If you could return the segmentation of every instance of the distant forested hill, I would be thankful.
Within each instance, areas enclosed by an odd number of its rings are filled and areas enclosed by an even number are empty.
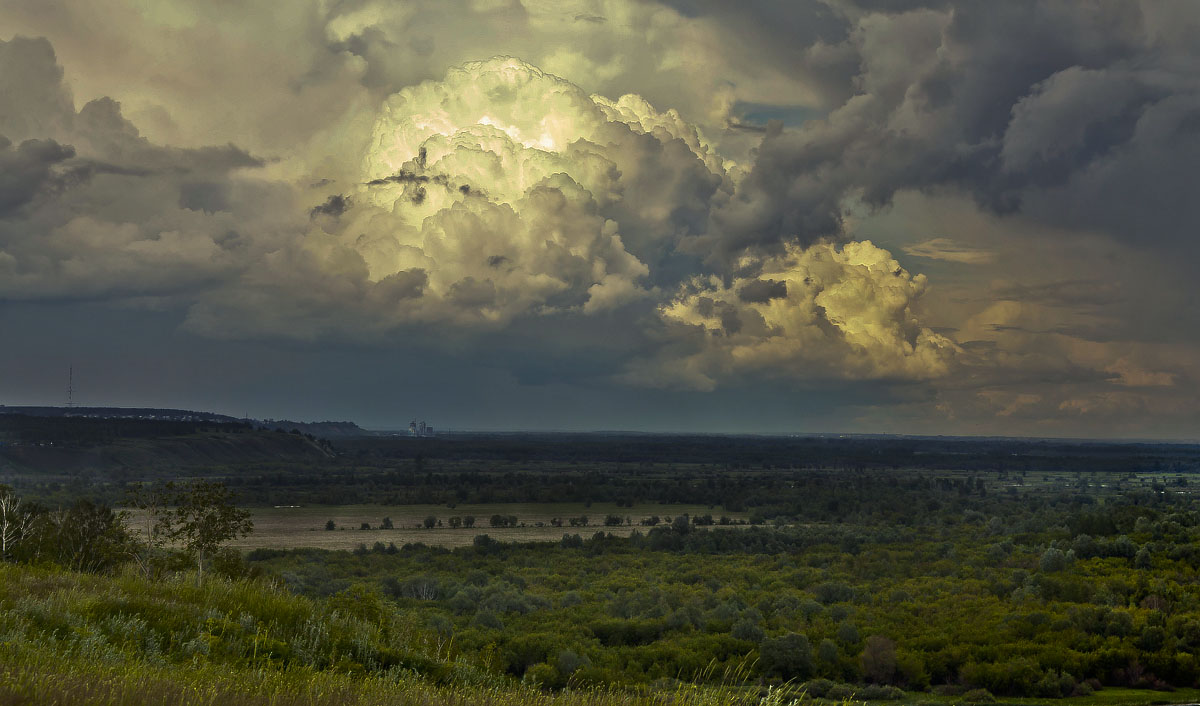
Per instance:
[[[151,469],[160,472],[191,468],[289,462],[310,464],[332,458],[332,452],[327,443],[310,435],[261,429],[240,421],[219,421],[209,418],[186,419],[77,417],[0,414],[0,474],[31,475],[74,475],[92,473],[121,476],[125,471],[138,477]]]

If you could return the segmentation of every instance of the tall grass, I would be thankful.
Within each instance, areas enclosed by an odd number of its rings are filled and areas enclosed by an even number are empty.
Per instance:
[[[514,682],[490,686],[436,685],[401,670],[372,676],[306,668],[230,668],[203,662],[186,666],[161,666],[134,661],[111,665],[41,649],[17,648],[6,644],[0,647],[0,706],[21,704],[123,706],[151,704],[195,706],[507,706],[749,706],[760,703],[769,706],[788,706],[793,700],[780,698],[782,692],[773,692],[760,701],[758,694],[739,694],[682,686],[672,693],[643,695],[600,689],[547,692]]]
[[[0,564],[0,706],[21,704],[125,706],[159,704],[230,706],[375,706],[480,706],[526,704],[533,706],[781,706],[792,703],[776,690],[763,699],[756,690],[702,687],[682,682],[671,691],[641,692],[588,688],[549,692],[482,670],[366,593],[317,602],[293,595],[266,582],[211,580],[199,588],[188,577],[153,583],[131,572],[114,578]]]

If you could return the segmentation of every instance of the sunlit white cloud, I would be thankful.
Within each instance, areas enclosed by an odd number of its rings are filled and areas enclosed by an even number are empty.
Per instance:
[[[921,325],[913,310],[926,285],[924,275],[910,275],[885,251],[868,242],[852,242],[840,247],[828,244],[789,249],[783,254],[744,264],[756,274],[734,278],[727,284],[717,277],[698,278],[686,284],[676,299],[660,308],[660,316],[672,327],[679,342],[669,355],[636,363],[627,378],[641,383],[712,389],[724,378],[751,375],[811,380],[819,377],[926,379],[947,375],[959,350],[954,341]]]

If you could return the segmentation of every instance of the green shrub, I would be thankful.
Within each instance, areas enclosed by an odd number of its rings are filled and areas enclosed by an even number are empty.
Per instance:
[[[541,663],[530,666],[525,672],[523,679],[524,682],[536,687],[550,689],[560,686],[559,674],[553,666],[545,663]]]
[[[847,701],[856,697],[856,690],[853,686],[846,684],[836,684],[828,689],[824,697],[829,700],[836,701]]]
[[[835,684],[831,680],[823,678],[819,678],[805,682],[801,685],[801,689],[806,693],[811,696],[819,698],[824,697]]]
[[[903,698],[905,694],[903,690],[895,686],[889,685],[867,685],[861,689],[857,695],[860,698],[870,700],[894,700]]]

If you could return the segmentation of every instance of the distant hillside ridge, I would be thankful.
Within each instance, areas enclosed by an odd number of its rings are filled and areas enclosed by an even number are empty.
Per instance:
[[[125,478],[156,477],[163,473],[208,469],[222,469],[233,472],[252,467],[308,466],[324,464],[336,456],[328,441],[297,432],[261,429],[242,422],[185,421],[70,417],[31,417],[24,415],[0,414],[0,482],[11,482],[20,477],[66,477],[94,474],[114,480]]]
[[[363,429],[353,422],[345,421],[297,422],[289,420],[250,420],[254,425],[262,428],[289,432],[296,431],[323,439],[350,438],[373,436],[372,432]]]
[[[13,406],[0,405],[0,415],[16,415],[28,417],[110,420],[137,420],[159,422],[211,423],[249,425],[256,428],[289,432],[294,431],[320,438],[345,438],[373,436],[352,421],[336,421],[302,422],[287,420],[240,418],[222,414],[191,410],[166,408],[88,407]]]
[[[0,415],[21,415],[33,417],[78,417],[112,419],[136,419],[174,421],[242,422],[249,421],[228,415],[190,410],[163,408],[103,407],[15,406],[0,405]]]
[[[179,410],[110,408],[25,408],[5,407],[0,415],[0,482],[12,483],[22,478],[64,478],[85,476],[113,480],[158,477],[162,474],[222,471],[238,473],[251,469],[323,466],[337,456],[329,440],[304,429],[320,431],[322,425],[280,424],[271,428],[254,420],[241,420],[225,415]],[[348,433],[353,424],[335,422],[323,431]],[[39,412],[44,414],[25,414],[17,410]]]

